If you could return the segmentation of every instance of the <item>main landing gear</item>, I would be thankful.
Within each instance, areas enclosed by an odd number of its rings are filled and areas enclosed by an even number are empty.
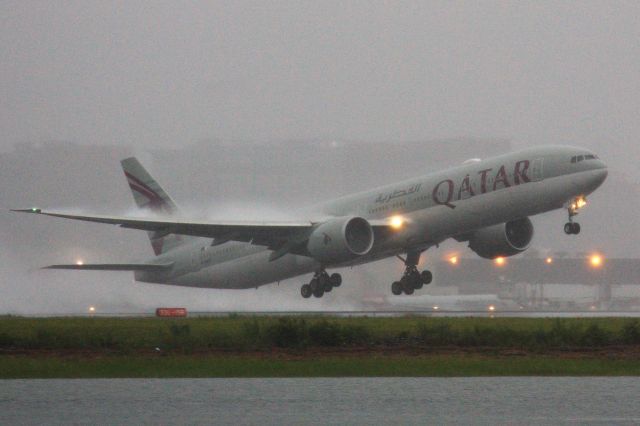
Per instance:
[[[400,295],[403,293],[409,295],[413,294],[415,290],[421,289],[425,284],[429,285],[432,281],[432,274],[428,269],[421,272],[418,271],[417,267],[418,261],[419,263],[420,252],[409,252],[406,259],[402,259],[399,255],[398,257],[405,263],[406,267],[405,271],[400,281],[395,281],[391,286],[391,290],[394,295]]]
[[[576,235],[580,233],[581,228],[579,223],[573,221],[573,217],[578,214],[578,210],[586,204],[586,199],[583,197],[578,197],[572,201],[567,208],[568,212],[568,222],[564,226],[564,232],[568,235]]]
[[[324,270],[320,270],[314,274],[314,276],[308,284],[301,285],[301,294],[303,298],[310,298],[312,295],[317,298],[321,298],[326,293],[331,291],[335,287],[339,287],[342,282],[342,278],[340,274],[334,273],[330,275]]]

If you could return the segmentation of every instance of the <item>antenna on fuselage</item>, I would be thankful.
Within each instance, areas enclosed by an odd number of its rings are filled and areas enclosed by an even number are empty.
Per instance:
[[[480,158],[473,158],[465,160],[462,164],[465,165],[474,163],[478,163],[482,161]]]

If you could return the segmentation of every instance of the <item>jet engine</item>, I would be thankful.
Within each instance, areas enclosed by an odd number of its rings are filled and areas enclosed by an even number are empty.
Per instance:
[[[532,240],[534,232],[534,228],[532,223],[528,217],[523,218],[501,224],[488,227],[476,231],[469,240],[469,246],[475,253],[484,258],[491,259],[498,257],[506,257],[515,255],[524,251],[528,248]]]
[[[317,260],[323,263],[342,263],[366,254],[371,250],[374,240],[374,235],[372,227],[366,219],[359,217],[342,217],[333,219],[321,224],[313,231],[308,240],[307,249],[310,255]]]

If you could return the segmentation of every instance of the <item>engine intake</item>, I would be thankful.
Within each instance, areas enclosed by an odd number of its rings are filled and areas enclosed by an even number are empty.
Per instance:
[[[374,242],[374,235],[372,227],[366,219],[359,217],[340,217],[321,224],[313,231],[308,240],[307,249],[311,256],[317,260],[324,263],[341,263],[366,254],[371,250]]]
[[[528,249],[533,237],[534,231],[533,225],[529,218],[524,218],[481,229],[475,232],[469,240],[469,246],[475,253],[484,258],[491,259],[498,257],[508,257],[522,252]]]

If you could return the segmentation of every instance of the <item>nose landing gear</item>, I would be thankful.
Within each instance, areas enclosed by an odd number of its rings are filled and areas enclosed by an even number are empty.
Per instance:
[[[573,217],[577,215],[579,209],[586,205],[586,198],[582,197],[578,197],[571,201],[567,208],[568,212],[568,222],[564,226],[564,232],[568,235],[575,235],[579,234],[581,229],[579,223],[573,221]]]
[[[576,235],[580,233],[581,228],[579,223],[570,221],[571,222],[567,222],[564,226],[564,232],[568,235]]]
[[[420,252],[409,252],[406,259],[402,259],[399,255],[398,257],[405,263],[406,267],[405,271],[400,281],[395,281],[391,286],[392,294],[397,295],[404,293],[408,295],[413,294],[415,290],[421,289],[426,284],[430,284],[432,281],[432,274],[430,271],[426,270],[419,272],[416,265],[419,263]]]
[[[342,282],[342,278],[340,274],[334,273],[330,275],[324,270],[316,272],[310,282],[301,286],[301,294],[303,298],[310,298],[312,295],[317,298],[321,298],[326,293],[331,291],[335,287],[339,287]]]

